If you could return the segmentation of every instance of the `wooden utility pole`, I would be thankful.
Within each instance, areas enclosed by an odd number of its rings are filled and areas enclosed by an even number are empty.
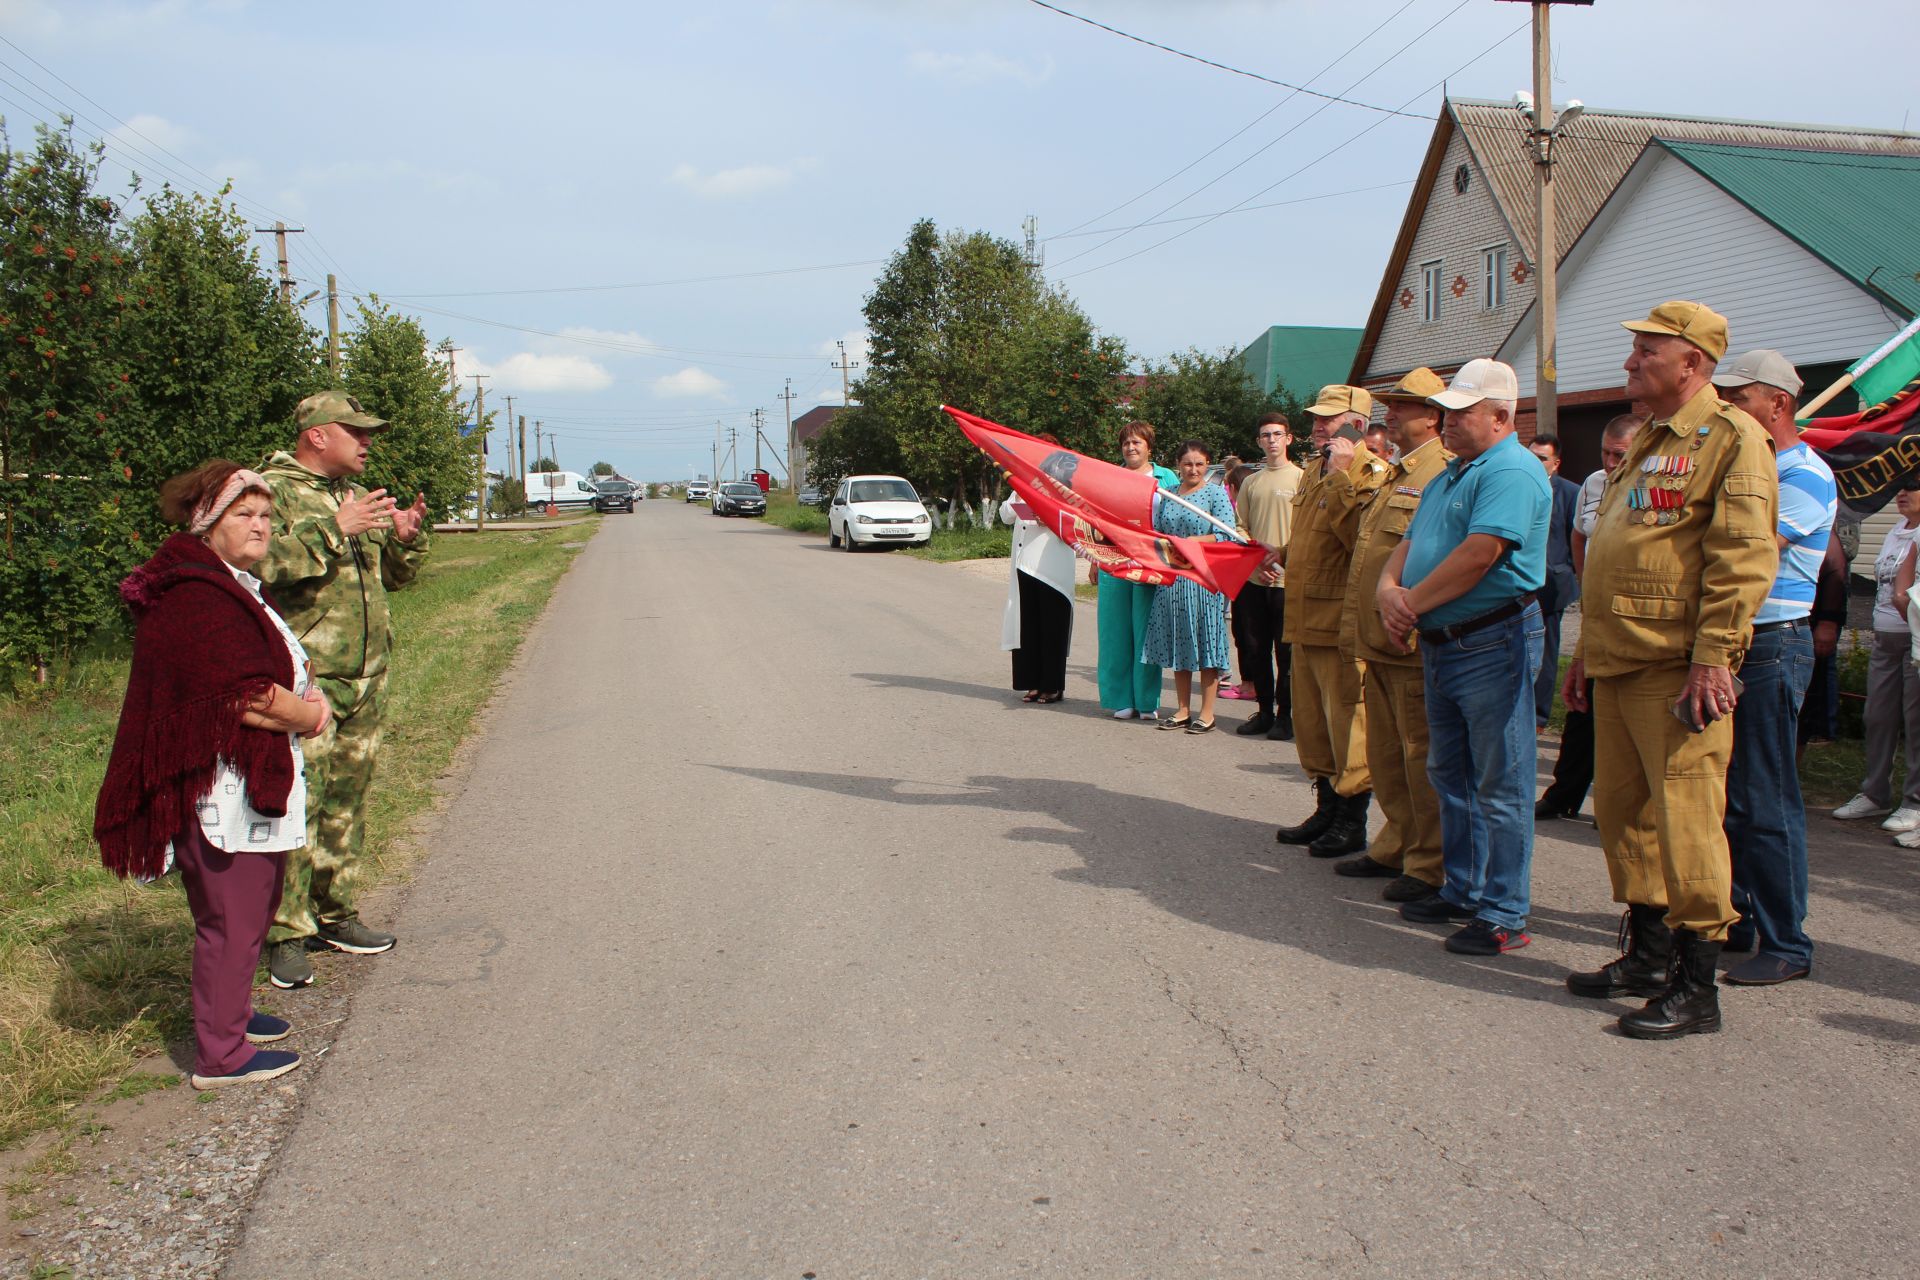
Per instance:
[[[506,446],[508,450],[507,464],[504,470],[503,477],[515,474],[513,441],[511,432],[514,421],[513,405],[514,397],[506,395],[507,409],[506,424],[509,433]]]
[[[520,463],[519,473],[523,488],[525,479],[528,473],[528,462],[526,450],[526,420],[524,415],[520,415],[517,422]]]
[[[846,345],[844,340],[837,340],[836,344],[840,352],[840,359],[830,366],[842,372],[843,388],[843,407],[850,403],[849,376],[849,370],[860,367],[859,362],[848,362],[846,355]]]
[[[490,376],[483,374],[469,375],[476,382],[474,436],[478,484],[475,526],[476,532],[484,530],[485,510],[487,499],[485,430],[482,380]]]
[[[341,373],[338,296],[336,275],[330,272],[327,277],[328,355],[328,366],[333,379],[337,384]]]
[[[294,282],[290,274],[287,235],[301,233],[304,229],[287,227],[284,221],[277,221],[272,228],[259,227],[253,229],[257,233],[264,234],[271,232],[276,237],[279,288],[282,303],[292,308]]]
[[[1536,188],[1536,236],[1539,267],[1536,348],[1536,399],[1535,434],[1557,436],[1557,236],[1552,147],[1554,138],[1549,26],[1551,3],[1541,0],[1533,4],[1533,86],[1535,110]]]
[[[796,397],[791,390],[791,378],[786,378],[785,388],[779,397],[785,401],[786,432],[786,466],[789,490],[797,493],[798,485],[798,476],[796,464],[796,443],[794,434],[791,404]]]

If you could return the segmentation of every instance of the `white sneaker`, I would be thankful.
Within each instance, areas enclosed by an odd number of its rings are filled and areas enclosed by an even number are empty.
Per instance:
[[[1902,833],[1894,837],[1895,844],[1908,849],[1920,849],[1920,826]]]
[[[1920,808],[1904,807],[1898,808],[1881,823],[1882,830],[1895,833],[1903,833],[1920,828]]]
[[[1884,816],[1891,812],[1891,806],[1876,803],[1864,794],[1856,794],[1852,799],[1832,811],[1832,817],[1842,820],[1857,820]]]
[[[1113,719],[1124,721],[1134,719],[1138,713],[1134,710],[1130,708],[1124,708],[1113,713]]]

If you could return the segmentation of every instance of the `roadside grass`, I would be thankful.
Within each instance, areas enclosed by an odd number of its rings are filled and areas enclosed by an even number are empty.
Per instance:
[[[189,976],[192,923],[177,876],[151,887],[120,881],[102,868],[90,836],[94,800],[105,765],[126,679],[127,649],[90,654],[62,672],[56,684],[0,704],[0,829],[8,832],[6,855],[0,859],[0,959],[0,1148],[67,1119],[74,1107],[102,1090],[119,1097],[177,1082],[178,1076],[129,1076],[139,1057],[191,1035]],[[379,772],[369,811],[367,849],[374,883],[399,873],[408,859],[400,844],[410,825],[430,805],[436,783],[577,549],[594,529],[576,526],[535,532],[441,535],[417,584],[392,598],[398,650]]]
[[[770,523],[798,532],[819,534],[824,537],[828,531],[828,520],[825,512],[817,507],[800,505],[793,493],[777,488],[767,495],[767,511],[765,519]]]
[[[907,548],[907,554],[933,562],[948,562],[978,559],[1006,558],[1011,556],[1011,530],[1003,525],[990,528],[968,527],[946,529],[936,526],[928,546]]]

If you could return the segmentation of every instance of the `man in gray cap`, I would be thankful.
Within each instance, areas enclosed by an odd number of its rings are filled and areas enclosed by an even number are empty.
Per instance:
[[[359,920],[354,902],[364,835],[365,802],[380,741],[391,640],[387,592],[412,582],[428,550],[424,493],[404,509],[382,488],[370,492],[351,481],[365,470],[372,439],[390,426],[341,391],[310,395],[296,410],[297,439],[293,453],[276,452],[261,469],[274,490],[273,531],[268,553],[256,571],[272,591],[284,619],[301,639],[334,715],[325,732],[303,743],[309,799],[307,844],[290,852],[282,898],[268,937],[269,974],[275,987],[304,988],[314,978],[305,953],[310,944],[355,954],[374,954],[392,948],[394,936],[372,930]]]
[[[1809,892],[1805,816],[1796,763],[1796,727],[1814,664],[1810,614],[1837,507],[1836,481],[1828,465],[1799,439],[1794,419],[1802,383],[1792,363],[1778,351],[1759,349],[1727,362],[1712,379],[1726,401],[1749,414],[1768,434],[1774,447],[1779,493],[1776,539],[1779,549],[1778,573],[1752,624],[1753,639],[1740,672],[1744,684],[1733,713],[1733,752],[1728,770],[1725,827],[1732,858],[1732,903],[1742,918],[1730,929],[1724,951],[1759,950],[1727,971],[1724,980],[1733,985],[1773,985],[1809,974],[1812,946],[1803,926]]]

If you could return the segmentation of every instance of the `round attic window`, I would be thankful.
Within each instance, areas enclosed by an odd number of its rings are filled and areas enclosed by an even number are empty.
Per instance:
[[[1462,163],[1456,170],[1453,176],[1453,186],[1457,194],[1465,194],[1471,185],[1471,172],[1469,166]]]

